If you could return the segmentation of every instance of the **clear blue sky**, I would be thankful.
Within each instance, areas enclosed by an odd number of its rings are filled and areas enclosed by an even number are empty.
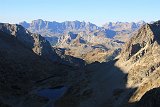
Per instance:
[[[160,0],[0,0],[0,22],[18,23],[25,20],[25,21],[30,22],[33,20],[37,19],[41,19],[51,21],[58,21],[60,22],[68,20],[72,20],[89,21],[98,25],[102,25],[103,24],[110,21],[129,21],[127,22],[143,20],[146,21],[155,21],[160,19]]]

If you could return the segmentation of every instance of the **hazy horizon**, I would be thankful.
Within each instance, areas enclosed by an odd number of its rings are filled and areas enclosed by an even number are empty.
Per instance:
[[[126,0],[120,0],[122,1],[114,0],[103,0],[99,1],[95,0],[44,0],[22,0],[24,1],[18,0],[5,0],[0,8],[0,12],[5,14],[0,16],[0,22],[9,23],[18,23],[24,21],[30,22],[33,20],[40,19],[48,21],[55,21],[59,22],[70,21],[76,21],[74,20],[89,22],[93,23],[99,26],[101,26],[107,22],[137,22],[142,20],[146,22],[156,21],[160,19],[160,14],[156,14],[158,13],[156,12],[160,10],[159,7],[158,9],[160,1],[156,0],[154,0],[154,2],[150,0],[140,0],[142,1],[136,0],[132,1]]]

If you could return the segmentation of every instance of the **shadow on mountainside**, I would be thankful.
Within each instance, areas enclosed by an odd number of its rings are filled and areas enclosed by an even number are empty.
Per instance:
[[[96,62],[86,66],[85,69],[85,71],[87,75],[86,77],[88,82],[87,81],[86,85],[79,85],[78,89],[76,89],[76,86],[71,88],[70,89],[62,99],[57,102],[57,106],[55,107],[125,107],[129,106],[128,101],[129,99],[136,89],[137,88],[126,88],[128,74],[124,73],[121,69],[116,66],[115,63],[118,61],[116,60],[108,62],[104,63],[102,63]]]
[[[24,96],[30,92],[34,88],[41,87],[44,85],[49,87],[50,85],[55,86],[63,83],[67,81],[71,85],[67,93],[56,103],[57,107],[124,107],[124,105],[128,106],[127,105],[128,100],[132,94],[136,89],[130,89],[126,88],[127,78],[128,75],[116,66],[117,59],[109,62],[103,63],[96,62],[85,67],[84,70],[77,70],[77,72],[69,67],[51,63],[50,61],[44,59],[37,55],[31,50],[26,47],[21,43],[13,36],[2,32],[0,32],[0,100],[1,104],[5,106],[5,104],[14,105],[5,101],[19,101],[18,98]],[[29,107],[29,104],[32,103],[32,107],[39,107],[46,103],[46,98],[39,101],[39,97],[32,98],[33,95],[29,95],[27,105],[25,102],[23,107]],[[44,103],[40,105],[39,102]],[[43,82],[44,79],[47,82]],[[71,74],[73,72],[76,74]],[[69,80],[66,79],[71,79]],[[6,97],[3,96],[8,96]]]
[[[152,89],[144,94],[141,99],[137,104],[137,107],[160,107],[160,87]]]
[[[160,35],[159,37],[160,31],[160,21],[158,21],[153,24],[151,24],[149,25],[152,31],[155,36],[154,37],[156,38],[154,38],[160,46]]]

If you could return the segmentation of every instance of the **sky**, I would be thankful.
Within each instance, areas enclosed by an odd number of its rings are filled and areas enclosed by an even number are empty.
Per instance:
[[[56,21],[60,22],[67,21],[72,21],[76,20],[90,22],[94,23],[98,25],[102,25],[107,22],[115,22],[119,21],[124,22],[136,22],[142,20],[149,22],[152,21],[160,20],[160,0],[0,0],[0,22],[7,23],[18,23],[24,21],[31,22],[32,20],[41,19],[48,21]]]

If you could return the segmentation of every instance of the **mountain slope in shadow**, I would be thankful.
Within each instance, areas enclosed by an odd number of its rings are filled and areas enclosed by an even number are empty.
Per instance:
[[[127,73],[123,72],[120,68],[116,66],[117,60],[116,60],[108,62],[104,63],[102,63],[96,62],[92,64],[86,66],[85,70],[88,75],[87,76],[87,85],[85,85],[82,83],[79,87],[72,87],[65,96],[56,103],[57,104],[56,107],[124,107],[125,104],[127,106],[128,101],[131,96],[136,89],[137,88],[128,88],[126,87],[127,81]]]
[[[28,91],[32,89],[35,84],[36,86],[36,81],[40,81],[39,80],[60,74],[61,73],[58,73],[62,67],[65,69],[65,66],[60,65],[56,65],[50,61],[45,59],[41,57],[36,54],[31,50],[20,42],[13,36],[8,34],[1,31],[0,32],[0,79],[0,99],[2,100],[8,100],[14,96],[16,100],[16,98],[23,96],[28,93]],[[6,99],[5,98],[5,96],[11,96]],[[62,74],[60,75],[63,75],[63,71],[61,71]]]

